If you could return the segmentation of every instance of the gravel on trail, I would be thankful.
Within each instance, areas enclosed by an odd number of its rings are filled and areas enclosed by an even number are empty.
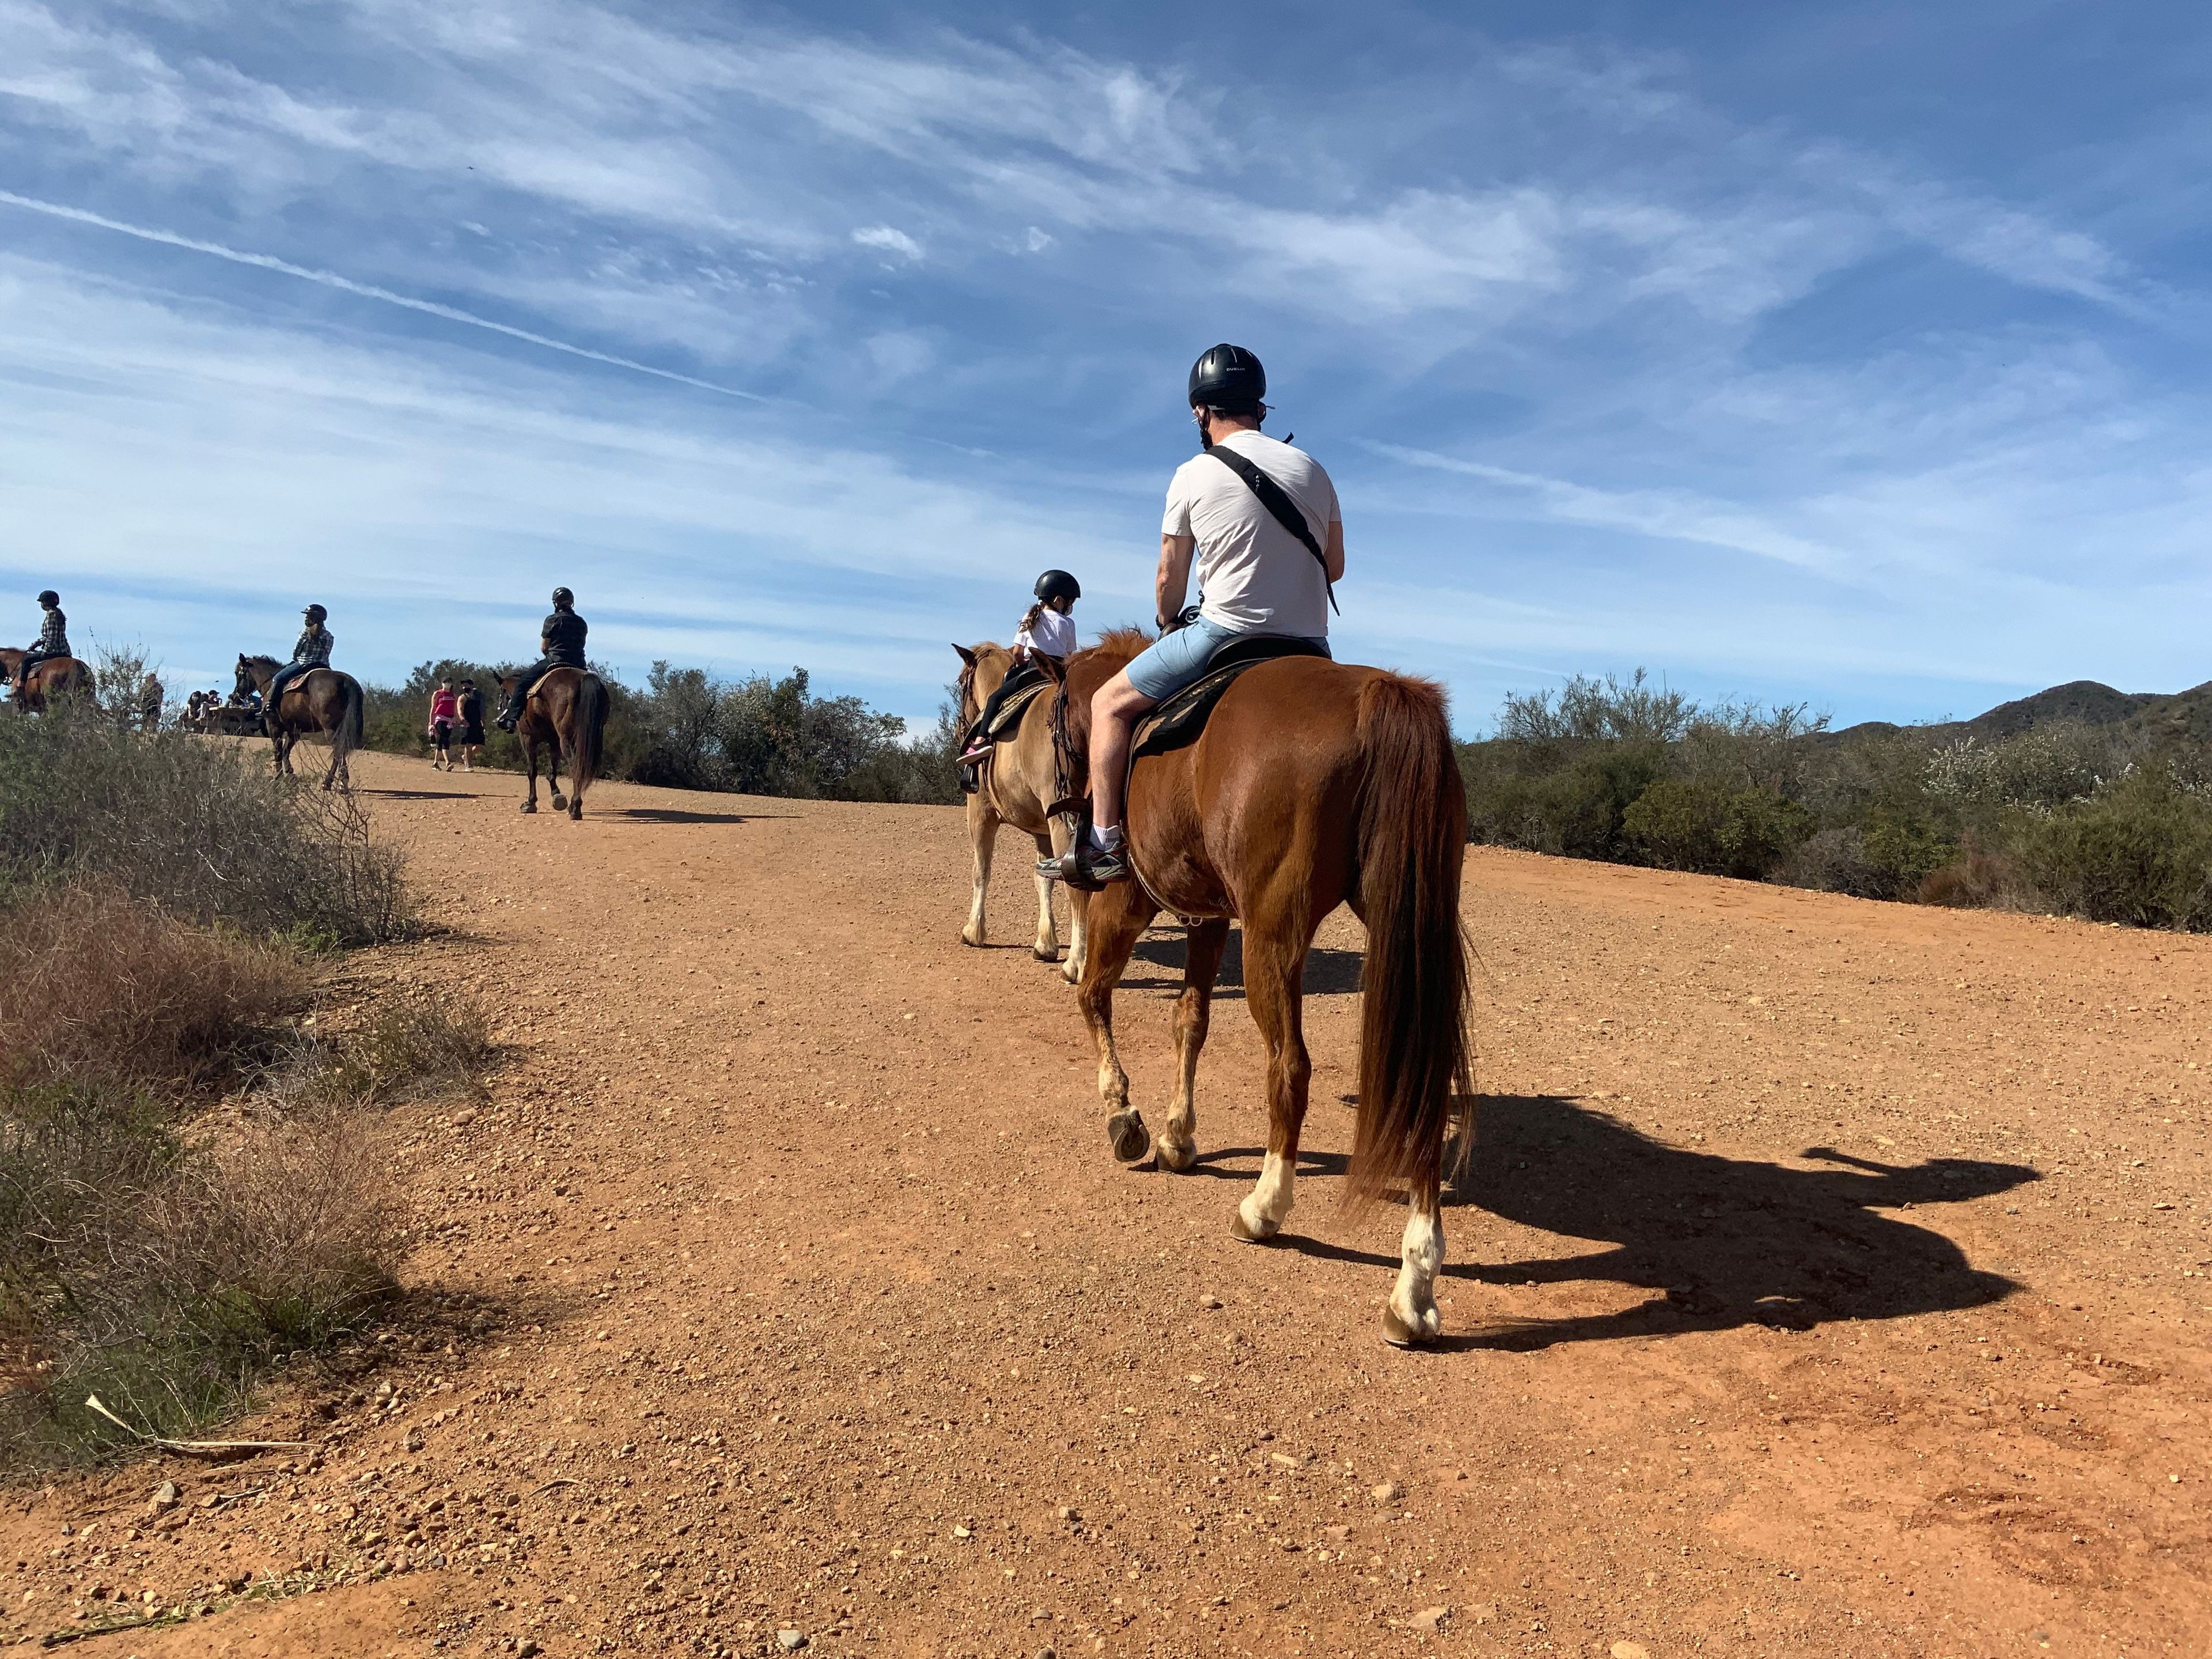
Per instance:
[[[1480,1144],[1449,1209],[1442,1345],[1400,1353],[1377,1337],[1398,1226],[1337,1213],[1356,1071],[1358,927],[1328,920],[1308,975],[1314,1093],[1296,1212],[1271,1248],[1235,1243],[1227,1224],[1264,1144],[1258,1052],[1231,952],[1200,1081],[1199,1167],[1182,1176],[1112,1164],[1088,1043],[1066,987],[1030,956],[1028,860],[1010,841],[994,890],[997,948],[963,949],[967,854],[957,812],[595,787],[585,821],[515,816],[520,780],[362,755],[355,770],[449,932],[340,963],[332,994],[435,980],[486,1000],[507,1057],[484,1102],[394,1109],[392,1155],[419,1206],[406,1304],[336,1355],[290,1366],[240,1434],[314,1444],[221,1466],[158,1457],[7,1492],[0,1640],[86,1639],[87,1656],[1139,1655],[2158,1654],[2212,1647],[2207,1127],[2212,1090],[2212,942],[2010,915],[1937,911],[1474,849],[1469,857]],[[1181,935],[1168,926],[1139,947],[1118,1022],[1140,1105],[1164,1109]]]

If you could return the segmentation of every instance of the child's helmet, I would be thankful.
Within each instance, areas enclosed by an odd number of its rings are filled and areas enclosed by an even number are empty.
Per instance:
[[[1048,569],[1038,578],[1034,589],[1035,597],[1040,601],[1048,603],[1055,598],[1064,598],[1071,602],[1079,599],[1081,593],[1079,584],[1071,573],[1058,569]]]
[[[59,605],[59,597],[57,592],[50,589],[41,592],[37,597],[37,603],[44,608],[54,608]]]

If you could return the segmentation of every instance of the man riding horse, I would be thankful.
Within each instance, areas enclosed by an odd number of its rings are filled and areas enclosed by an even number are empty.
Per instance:
[[[66,635],[66,618],[60,608],[58,593],[47,589],[38,595],[37,601],[44,612],[39,635],[20,660],[12,681],[12,695],[19,703],[22,702],[33,671],[43,661],[74,655]]]
[[[586,668],[586,647],[587,623],[574,610],[574,596],[567,586],[555,588],[551,599],[554,609],[541,625],[541,659],[516,677],[507,706],[495,723],[501,729],[513,733],[522,714],[530,691],[538,680],[556,667]]]
[[[310,604],[302,611],[306,626],[296,641],[289,660],[276,671],[262,698],[264,726],[271,738],[278,737],[277,711],[287,685],[315,669],[330,667],[335,638],[325,626],[328,613],[321,604]]]
[[[1122,820],[1132,732],[1139,716],[1202,677],[1217,650],[1241,637],[1278,636],[1307,641],[1324,657],[1332,587],[1345,568],[1343,527],[1334,484],[1317,461],[1289,444],[1264,435],[1266,375],[1255,354],[1225,343],[1202,354],[1188,378],[1188,400],[1202,439],[1201,453],[1180,465],[1169,487],[1155,589],[1160,638],[1109,679],[1091,699],[1089,758],[1093,820],[1090,836],[1063,860],[1042,860],[1039,873],[1063,876],[1073,885],[1093,889],[1128,878]],[[1194,562],[1201,599],[1194,619],[1181,615]]]

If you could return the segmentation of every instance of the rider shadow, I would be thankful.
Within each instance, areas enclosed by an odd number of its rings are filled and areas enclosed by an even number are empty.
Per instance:
[[[1187,932],[1179,928],[1170,934],[1147,933],[1133,950],[1132,959],[1172,970],[1170,977],[1135,978],[1125,973],[1120,982],[1121,989],[1161,990],[1181,994],[1187,949]],[[1337,995],[1360,991],[1364,953],[1316,945],[1309,951],[1304,968],[1303,988],[1304,995]],[[1241,928],[1232,925],[1214,988],[1215,999],[1239,1000],[1244,997]]]
[[[1826,1167],[1807,1170],[1664,1145],[1606,1114],[1559,1096],[1484,1097],[1477,1105],[1475,1147],[1446,1205],[1474,1207],[1535,1230],[1610,1245],[1572,1256],[1446,1265],[1444,1275],[1513,1286],[1601,1279],[1660,1293],[1636,1307],[1601,1314],[1526,1320],[1446,1339],[1442,1347],[1535,1350],[1563,1343],[1764,1325],[1803,1330],[1832,1321],[1883,1319],[1989,1305],[2021,1288],[2013,1279],[1975,1268],[1952,1240],[1889,1212],[1990,1196],[2042,1178],[2033,1166],[1950,1158],[1893,1166],[1815,1146],[1802,1155]],[[1282,1243],[1305,1254],[1395,1268],[1396,1258],[1285,1237]]]

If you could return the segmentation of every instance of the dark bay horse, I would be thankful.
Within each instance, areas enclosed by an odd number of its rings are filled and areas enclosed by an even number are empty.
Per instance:
[[[595,780],[601,757],[610,699],[604,682],[594,672],[568,666],[552,668],[538,681],[528,698],[515,732],[525,750],[529,790],[521,811],[536,813],[540,750],[550,751],[547,770],[552,805],[556,811],[565,809],[572,820],[581,818],[583,794]],[[558,784],[559,769],[564,756],[569,767],[570,791],[565,802]],[[502,696],[511,696],[518,676],[507,675],[499,682]]]
[[[45,712],[53,700],[68,696],[89,699],[95,687],[94,675],[88,665],[73,656],[48,658],[32,670],[21,696],[11,700],[20,713]],[[27,652],[20,648],[0,648],[0,676],[11,684]]]
[[[329,733],[332,757],[321,786],[327,791],[337,782],[350,789],[349,755],[362,745],[363,732],[363,696],[360,683],[349,674],[325,667],[312,670],[289,683],[275,714],[273,741],[276,769],[279,775],[292,773],[291,751],[301,735]],[[242,698],[250,687],[264,696],[281,664],[267,655],[240,655],[237,664],[234,694]]]
[[[1065,817],[1048,811],[1055,798],[1056,765],[1052,727],[1053,688],[1048,686],[1024,708],[1013,736],[997,744],[981,768],[977,792],[967,798],[967,824],[971,845],[973,884],[969,916],[960,937],[970,946],[986,943],[986,897],[999,829],[1005,824],[1031,836],[1042,855],[1064,854],[1071,841]],[[964,663],[958,682],[961,728],[969,730],[985,701],[1013,669],[1012,653],[1005,647],[988,642],[971,647],[954,647]],[[1042,876],[1037,878],[1038,916],[1031,953],[1041,961],[1058,961],[1059,950],[1051,882]],[[1070,888],[1071,922],[1069,949],[1062,975],[1072,984],[1079,978],[1085,951],[1086,896]]]
[[[1432,1287],[1444,1250],[1439,1199],[1455,1095],[1471,1102],[1465,947],[1458,908],[1467,830],[1466,805],[1440,688],[1430,683],[1317,658],[1282,658],[1251,667],[1227,690],[1196,743],[1134,762],[1125,823],[1137,879],[1116,884],[1090,897],[1088,953],[1078,998],[1097,1048],[1109,1138],[1117,1158],[1133,1164],[1152,1146],[1163,1167],[1186,1170],[1195,1160],[1194,1082],[1231,919],[1242,923],[1247,1002],[1266,1042],[1269,1137],[1261,1173],[1231,1222],[1236,1237],[1255,1243],[1275,1236],[1289,1212],[1311,1068],[1302,1033],[1303,969],[1316,927],[1339,903],[1348,903],[1367,928],[1357,1126],[1346,1196],[1356,1211],[1402,1184],[1409,1201],[1398,1277],[1382,1319],[1385,1339],[1401,1346],[1432,1339],[1440,1328]],[[1171,1111],[1155,1143],[1130,1101],[1112,1030],[1112,994],[1140,936],[1162,908],[1189,922],[1185,979],[1173,1020],[1180,1074]],[[1062,708],[1064,799],[1085,787],[1090,697],[1149,641],[1125,629],[1071,658]]]

